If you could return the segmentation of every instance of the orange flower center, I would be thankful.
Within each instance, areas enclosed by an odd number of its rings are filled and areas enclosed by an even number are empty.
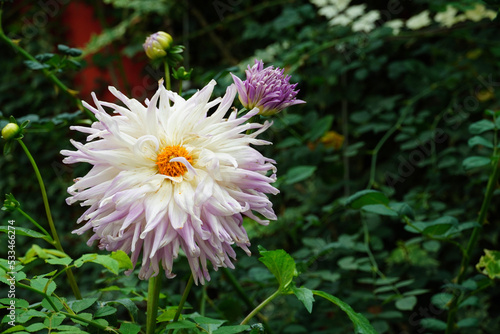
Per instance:
[[[176,145],[174,146],[168,146],[164,147],[158,155],[156,164],[158,168],[159,173],[169,176],[174,177],[182,176],[187,170],[186,166],[180,162],[168,162],[172,159],[178,157],[184,157],[192,165],[193,160],[187,149],[180,145]]]

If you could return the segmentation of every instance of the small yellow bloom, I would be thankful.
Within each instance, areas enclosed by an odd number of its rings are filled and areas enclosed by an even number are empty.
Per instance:
[[[321,136],[320,142],[326,147],[330,147],[336,149],[334,150],[339,150],[342,146],[345,138],[344,136],[334,131],[328,131],[322,138]]]

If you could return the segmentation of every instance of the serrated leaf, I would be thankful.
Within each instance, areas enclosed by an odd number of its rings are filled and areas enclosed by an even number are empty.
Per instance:
[[[469,131],[470,133],[475,135],[480,134],[484,132],[492,130],[495,128],[495,124],[489,120],[484,119],[477,122],[473,123],[469,126]]]
[[[486,275],[491,279],[500,278],[500,251],[490,250],[484,249],[485,255],[481,256],[480,260],[476,266],[477,270]]]
[[[285,175],[285,179],[284,184],[289,185],[305,180],[313,175],[316,170],[317,166],[307,166],[303,165],[305,166],[299,166],[293,167],[287,171]]]
[[[369,190],[363,190],[356,193],[352,195],[345,201],[344,205],[349,206],[354,209],[359,209],[366,205],[380,204],[387,205],[389,204],[389,199],[382,193],[378,191],[367,189]]]
[[[395,303],[396,308],[400,310],[407,311],[413,310],[417,302],[417,298],[414,296],[408,296],[397,300]]]
[[[98,299],[99,298],[84,298],[86,299],[78,300],[74,301],[71,305],[72,310],[76,313],[80,313],[82,311],[86,309],[95,303]]]
[[[354,325],[354,328],[357,334],[378,334],[377,332],[365,317],[361,314],[354,311],[351,306],[344,302],[338,298],[325,292],[316,290],[312,290],[313,294],[321,297],[326,299],[339,307],[341,310],[345,312],[350,319]]]
[[[303,287],[299,288],[292,286],[292,290],[296,297],[302,302],[309,313],[313,312],[312,311],[313,306],[314,298],[312,291],[310,289]]]
[[[278,281],[280,290],[283,291],[287,289],[292,281],[293,277],[297,276],[296,266],[295,262],[291,256],[283,250],[279,248],[279,250],[270,251],[264,250],[259,250],[261,255],[259,259],[269,270],[276,278]]]
[[[233,326],[227,326],[221,327],[214,331],[213,334],[236,334],[241,333],[248,330],[251,327],[247,325],[235,325]]]
[[[136,334],[140,332],[141,328],[141,326],[137,324],[133,323],[125,323],[125,322],[121,324],[120,329],[120,333],[125,334]]]
[[[465,158],[462,164],[465,171],[466,170],[467,171],[472,169],[486,166],[490,164],[491,163],[491,159],[487,157],[475,156]]]
[[[120,250],[116,251],[111,252],[111,258],[112,258],[117,261],[118,261],[120,270],[121,269],[130,269],[134,268],[132,262],[129,257],[124,251]]]

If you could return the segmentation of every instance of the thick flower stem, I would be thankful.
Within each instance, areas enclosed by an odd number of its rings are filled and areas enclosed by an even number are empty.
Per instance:
[[[178,307],[176,313],[172,322],[177,322],[183,309],[184,305],[184,304],[191,289],[194,281],[193,275],[191,274],[187,284],[185,288]],[[172,334],[174,330],[175,329],[170,329],[168,333],[168,334]]]
[[[249,314],[247,316],[240,324],[240,325],[244,325],[264,307],[274,299],[282,293],[280,292],[282,291],[278,290],[275,292],[270,296],[266,299],[260,304]]]
[[[40,187],[41,192],[47,218],[52,235],[55,245],[56,249],[64,253],[65,253],[63,249],[59,238],[53,221],[46,191],[43,180],[36,163],[25,144],[24,144],[22,140],[18,140],[19,144],[20,144],[31,163]],[[68,270],[67,273],[68,280],[73,291],[74,295],[76,299],[82,299],[79,289],[73,274],[71,270]]]
[[[39,224],[31,217],[28,214],[18,207],[16,210],[27,219],[48,237],[48,239],[43,239],[46,240],[54,246],[55,246],[55,243],[52,237],[49,232],[48,232]]]
[[[487,214],[500,174],[500,159],[494,154],[496,160],[493,165],[493,170],[490,175],[486,189],[486,191],[478,218],[477,223],[479,224],[473,230],[468,242],[467,247],[463,255],[458,275],[455,283],[459,285],[464,281],[467,267],[468,267],[472,253],[478,241],[481,230],[486,221]],[[449,334],[453,333],[455,323],[456,313],[458,309],[458,303],[462,294],[455,297],[451,304],[449,314],[448,312],[447,326],[445,334]]]
[[[164,61],[165,73],[165,80],[166,88],[167,90],[171,90],[170,72],[168,63],[166,59],[166,57]]]
[[[146,334],[154,334],[156,327],[156,321],[158,309],[159,296],[161,285],[161,274],[150,278],[148,286],[147,309],[147,325]]]

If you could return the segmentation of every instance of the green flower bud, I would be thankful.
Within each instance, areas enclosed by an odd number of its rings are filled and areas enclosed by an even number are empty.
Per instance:
[[[21,130],[21,128],[15,123],[8,123],[2,130],[1,132],[2,136],[5,140],[10,140],[15,138],[20,134]]]
[[[175,79],[182,80],[189,80],[191,76],[193,69],[189,70],[191,71],[186,71],[184,67],[182,66],[175,70],[174,70],[172,74]]]
[[[159,31],[147,37],[143,47],[147,56],[151,59],[156,59],[164,57],[167,55],[167,50],[171,47],[173,42],[173,38],[168,34],[162,31]]]
[[[16,210],[16,209],[20,207],[20,203],[16,200],[12,194],[6,194],[6,199],[4,200],[4,204],[2,208],[0,208],[4,211],[9,211],[11,212]]]

